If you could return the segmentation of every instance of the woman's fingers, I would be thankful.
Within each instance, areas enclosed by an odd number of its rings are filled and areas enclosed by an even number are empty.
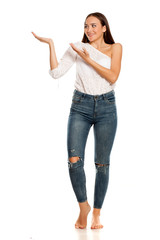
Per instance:
[[[33,36],[37,38],[38,37],[33,31],[32,34],[35,35]]]
[[[50,38],[46,38],[38,36],[33,32],[32,33],[36,39],[37,38],[39,41],[43,42],[48,43],[52,40]]]
[[[74,51],[75,51],[79,54],[83,54],[85,52],[81,50],[76,47],[75,46],[73,43],[70,43],[70,45]]]
[[[36,38],[41,41],[42,41],[43,38],[38,36],[33,32],[32,32],[35,38]]]
[[[82,50],[77,48],[78,47],[75,47],[73,43],[70,43],[70,45],[74,51],[76,51],[78,55],[84,59],[86,61],[90,58],[89,54],[85,48],[82,48]]]
[[[83,52],[87,55],[89,55],[89,54],[85,48],[83,48]]]
[[[73,43],[70,43],[70,45],[72,48],[74,50],[78,53],[80,50],[76,47],[75,46]]]
[[[85,53],[88,53],[86,49],[84,47],[83,50]]]
[[[37,38],[39,41],[41,38],[42,37],[38,37],[33,31],[32,33],[36,39]]]

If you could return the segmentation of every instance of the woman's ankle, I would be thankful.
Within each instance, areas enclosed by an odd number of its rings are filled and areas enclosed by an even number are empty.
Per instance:
[[[81,210],[82,211],[87,209],[91,207],[90,206],[88,202],[89,201],[86,201],[81,203],[79,202],[80,211]]]
[[[101,216],[100,215],[100,213],[101,209],[95,208],[93,208],[93,215]]]

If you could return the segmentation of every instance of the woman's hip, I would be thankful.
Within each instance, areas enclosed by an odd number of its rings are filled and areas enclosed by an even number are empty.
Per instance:
[[[114,90],[113,90],[110,92],[104,94],[98,95],[91,95],[84,93],[80,92],[75,89],[72,97],[72,101],[70,110],[70,114],[79,114],[86,118],[88,120],[94,120],[92,121],[99,120],[96,118],[102,118],[106,117],[107,119],[113,116],[114,114],[114,118],[117,114],[116,103],[116,99]]]

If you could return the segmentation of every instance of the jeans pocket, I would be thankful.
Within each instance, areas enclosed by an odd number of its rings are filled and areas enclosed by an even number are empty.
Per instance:
[[[115,96],[116,95],[112,94],[107,97],[105,97],[105,99],[107,102],[107,103],[111,104],[115,104]]]
[[[81,98],[83,98],[79,95],[73,95],[72,99],[72,103],[80,103],[81,102]]]

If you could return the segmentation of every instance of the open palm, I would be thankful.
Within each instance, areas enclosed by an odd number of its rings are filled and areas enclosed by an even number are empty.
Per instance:
[[[40,41],[46,43],[50,44],[49,43],[53,40],[50,38],[46,38],[38,36],[33,32],[31,32],[34,36],[36,38]]]

